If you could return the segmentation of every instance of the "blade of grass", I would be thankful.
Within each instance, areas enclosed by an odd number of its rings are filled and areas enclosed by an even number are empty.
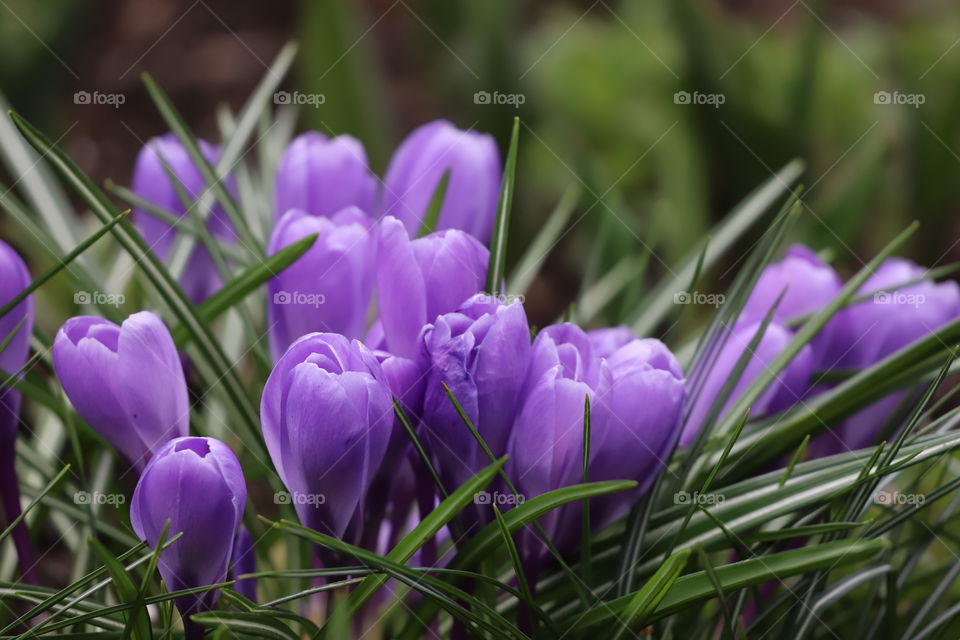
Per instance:
[[[520,118],[515,116],[505,166],[491,244],[489,263],[486,285],[486,290],[496,297],[500,295],[505,275],[506,255],[510,216],[513,196],[517,158]]]

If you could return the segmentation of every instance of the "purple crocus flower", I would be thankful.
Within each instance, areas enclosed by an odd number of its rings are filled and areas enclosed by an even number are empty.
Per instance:
[[[362,532],[362,515],[368,488],[384,457],[392,429],[393,417],[391,393],[379,364],[373,354],[359,341],[350,341],[339,334],[313,333],[299,338],[279,360],[265,386],[261,402],[261,415],[264,437],[274,465],[287,488],[302,523],[315,530],[343,539],[358,540]]]
[[[203,177],[186,150],[173,133],[150,139],[139,153],[133,169],[132,189],[140,198],[181,217],[188,215],[175,185],[170,180],[171,172],[186,196],[193,201],[199,199],[206,187]],[[199,244],[193,248],[180,283],[189,299],[196,305],[220,288],[222,282],[209,251]],[[165,260],[171,251],[177,232],[170,224],[142,209],[135,209],[133,218],[146,243],[161,260]],[[206,221],[210,232],[220,241],[235,242],[235,233],[227,215],[220,205],[214,205]],[[216,162],[220,153],[219,149],[205,141],[198,140],[202,155],[212,164]]]
[[[347,207],[353,206],[372,214],[376,189],[376,177],[369,171],[366,153],[361,142],[348,135],[329,138],[318,132],[312,131],[301,134],[289,144],[280,160],[276,176],[275,190],[276,194],[275,213],[278,218],[291,209],[298,209],[317,216],[330,216]]]
[[[815,312],[830,302],[839,292],[842,287],[842,281],[834,269],[819,258],[815,252],[802,244],[789,247],[782,261],[769,264],[760,275],[738,319],[738,323],[761,322],[782,292],[783,296],[772,318],[782,323],[794,318]],[[810,342],[818,368],[830,367],[828,361],[835,350],[832,326],[828,325]]]
[[[872,298],[841,310],[829,323],[834,335],[836,350],[826,368],[861,369],[868,367],[919,339],[938,330],[944,325],[960,316],[960,286],[951,280],[941,283],[925,280],[907,287],[897,288],[906,283],[926,277],[927,269],[903,258],[892,258],[885,261],[861,287],[857,295],[873,294]],[[862,448],[873,442],[907,393],[901,390],[849,417],[840,427],[822,435],[813,442],[813,451],[823,455]]]
[[[419,127],[410,134],[397,149],[386,172],[383,196],[383,213],[401,219],[410,234],[417,234],[421,227],[429,204],[444,173],[448,171],[450,175],[446,193],[437,223],[437,229],[459,229],[471,234],[484,243],[488,242],[492,233],[501,182],[501,167],[498,149],[494,140],[490,135],[460,130],[445,120],[438,120]]]
[[[511,475],[526,498],[583,481],[582,463],[585,399],[591,399],[591,432],[589,471],[590,480],[635,480],[640,484],[635,491],[591,501],[591,522],[597,530],[623,516],[640,495],[646,491],[663,468],[678,435],[685,382],[678,361],[658,339],[637,339],[624,330],[585,333],[578,326],[567,323],[546,328],[535,338],[522,409],[517,416],[509,449]],[[579,508],[564,508],[545,518],[545,528],[554,535],[557,544],[568,548],[578,537]]]
[[[426,374],[422,419],[422,430],[450,490],[457,488],[490,462],[464,423],[443,387],[447,385],[467,416],[496,457],[505,454],[531,352],[530,330],[522,303],[502,304],[486,294],[478,294],[468,300],[454,312],[441,315],[422,332],[421,357]]]
[[[412,359],[417,353],[417,339],[423,326],[431,322],[439,315],[453,311],[473,295],[484,289],[489,253],[475,238],[459,230],[439,231],[411,241],[402,223],[395,218],[388,217],[381,220],[376,272],[379,309],[384,343],[391,354]]]
[[[97,317],[80,316],[69,319],[58,332],[53,345],[53,363],[58,378],[71,403],[88,424],[121,453],[135,469],[142,469],[152,454],[172,438],[187,435],[189,428],[189,404],[182,363],[168,329],[154,313],[143,311],[129,316],[121,326]]]
[[[169,441],[159,449],[144,470],[134,492],[130,512],[132,526],[137,535],[152,547],[156,547],[166,522],[170,522],[167,540],[180,533],[184,534],[160,554],[159,571],[169,591],[180,590],[216,584],[226,579],[235,539],[244,511],[247,491],[243,473],[237,458],[227,445],[213,438],[199,437],[183,437]],[[181,597],[176,602],[185,622],[191,614],[212,608],[217,598],[217,591],[208,591],[201,594]]]
[[[373,289],[375,262],[375,237],[371,230],[372,220],[357,207],[348,207],[334,214],[330,218],[312,215],[297,209],[290,210],[280,219],[271,236],[267,252],[272,254],[308,235],[319,234],[312,247],[294,263],[269,281],[268,321],[271,349],[277,361],[289,345],[300,336],[316,331],[339,333],[349,338],[362,338]]]
[[[686,446],[692,443],[708,417],[718,396],[723,389],[742,355],[749,347],[761,326],[760,322],[747,322],[736,327],[730,332],[718,353],[707,351],[711,359],[710,370],[697,385],[698,389],[690,391],[693,395],[681,438],[681,445]],[[753,416],[779,411],[792,405],[801,399],[808,390],[810,377],[814,369],[814,358],[812,349],[808,343],[751,407]],[[783,351],[793,338],[793,333],[779,322],[771,321],[716,418],[721,417],[767,368],[770,363]]]
[[[5,519],[8,524],[17,518],[21,513],[18,481],[15,470],[15,444],[20,416],[21,394],[9,386],[1,386],[0,391],[0,499],[3,505]],[[5,382],[8,376],[18,372],[26,362],[29,352],[29,340],[33,330],[34,307],[32,294],[19,303],[0,319],[0,343],[6,342],[6,346],[0,349],[0,383]],[[0,307],[5,306],[31,284],[31,277],[22,259],[9,245],[0,240]],[[27,582],[33,582],[33,557],[25,521],[12,532],[19,559],[23,579]]]

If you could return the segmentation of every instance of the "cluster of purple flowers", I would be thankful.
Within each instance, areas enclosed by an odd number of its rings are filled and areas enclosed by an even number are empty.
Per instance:
[[[267,308],[269,338],[275,366],[262,392],[261,419],[266,448],[304,526],[371,548],[400,532],[415,501],[430,509],[440,497],[425,474],[394,409],[395,398],[416,429],[446,489],[454,490],[491,461],[467,426],[464,415],[495,457],[509,455],[506,472],[525,499],[582,481],[584,447],[589,447],[589,480],[636,480],[636,489],[591,501],[590,523],[597,530],[621,518],[665,469],[674,446],[692,442],[737,362],[777,298],[783,297],[724,411],[793,339],[792,320],[823,307],[842,288],[839,276],[806,247],[794,247],[764,271],[737,322],[727,333],[715,364],[692,403],[680,363],[663,343],[618,327],[586,331],[568,322],[541,328],[534,338],[522,303],[484,293],[490,237],[501,178],[499,154],[491,137],[458,130],[442,120],[419,128],[399,147],[382,181],[370,171],[362,145],[353,138],[307,133],[291,142],[276,175],[275,222],[267,250],[272,253],[307,235],[320,234],[310,251],[270,281]],[[131,520],[137,535],[155,546],[167,521],[170,536],[183,535],[161,555],[160,571],[170,590],[214,584],[251,567],[254,543],[242,525],[247,487],[237,456],[218,439],[189,436],[190,404],[182,360],[164,323],[146,310],[120,324],[86,316],[69,319],[56,335],[52,358],[62,387],[79,415],[120,453],[140,476],[132,501]],[[958,285],[924,280],[923,268],[892,258],[862,288],[872,296],[843,309],[760,397],[754,412],[772,414],[819,391],[810,384],[814,371],[866,367],[960,315]],[[167,136],[150,141],[137,159],[133,189],[145,200],[178,216],[200,195],[203,179],[177,140]],[[861,411],[818,442],[821,453],[869,444],[902,393]],[[0,322],[0,340],[22,325],[0,355],[0,371],[16,372],[26,359],[33,310],[29,296]],[[200,245],[194,249],[181,284],[197,303],[221,286],[211,255]],[[570,550],[580,541],[580,509],[569,506],[549,513],[540,524],[561,550]],[[30,284],[26,268],[10,247],[0,242],[0,304]],[[177,230],[150,212],[138,211],[134,219],[157,254],[166,256]],[[5,387],[0,390],[0,450],[13,452],[20,395]],[[450,177],[435,231],[418,238],[428,206],[444,174]],[[211,234],[235,242],[229,219],[215,206],[207,221]],[[177,602],[185,615],[213,605],[211,592]],[[463,520],[470,527],[492,519],[490,505],[478,504]],[[543,550],[532,537],[521,549],[534,562]],[[3,494],[8,519],[16,518],[17,500]],[[220,152],[205,142],[200,149],[213,161]],[[584,440],[588,406],[590,442]]]

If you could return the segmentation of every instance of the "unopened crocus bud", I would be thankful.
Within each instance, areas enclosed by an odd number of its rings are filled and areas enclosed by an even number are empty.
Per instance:
[[[139,152],[133,170],[132,189],[135,194],[151,204],[185,219],[190,218],[178,191],[178,187],[192,203],[198,200],[206,189],[206,183],[201,173],[175,135],[171,133],[151,139]],[[198,242],[192,250],[180,281],[186,295],[193,303],[198,304],[218,290],[222,282],[209,251]],[[135,209],[133,218],[148,247],[162,260],[167,260],[178,233],[168,222],[143,209]],[[235,232],[227,214],[219,204],[214,204],[207,218],[207,227],[216,239],[227,242],[235,242]],[[199,139],[200,152],[213,165],[220,155],[219,148]],[[176,182],[171,182],[170,174],[175,177]],[[227,186],[232,189],[232,183],[228,181]]]
[[[655,339],[633,339],[602,358],[600,377],[595,400],[591,407],[591,426],[589,479],[593,481],[616,480],[634,480],[639,484],[635,490],[601,497],[591,502],[591,523],[599,529],[625,515],[635,501],[648,490],[658,475],[666,470],[671,451],[680,436],[680,420],[686,384],[679,362],[663,343]]]
[[[29,352],[29,342],[33,329],[34,308],[32,296],[28,296],[0,318],[0,344],[6,344],[0,350],[0,395],[0,498],[3,504],[5,521],[7,526],[21,514],[18,480],[15,471],[15,444],[20,416],[21,394],[6,384],[8,377],[18,372],[25,365]],[[22,259],[9,245],[0,240],[0,307],[5,306],[31,284],[31,277]],[[33,563],[26,523],[22,522],[12,533],[16,547],[24,581],[33,582]]]
[[[742,355],[748,351],[752,341],[761,327],[761,323],[746,323],[736,327],[727,335],[725,343],[719,347],[719,353],[707,349],[708,369],[700,374],[688,392],[691,405],[685,419],[681,441],[683,447],[691,444],[711,414],[716,400],[730,379]],[[751,416],[757,416],[782,410],[800,401],[809,388],[810,377],[814,370],[814,357],[810,345],[805,345],[797,355],[764,391],[751,408]],[[780,323],[770,321],[741,374],[715,418],[722,418],[759,376],[765,374],[771,362],[783,351],[793,338],[793,333]]]
[[[189,404],[182,363],[168,329],[154,313],[143,311],[130,316],[119,326],[102,318],[83,316],[71,318],[59,330],[53,345],[53,363],[58,378],[71,403],[88,424],[121,453],[134,468],[142,469],[154,452],[171,439],[187,435],[189,428]]]
[[[131,505],[131,523],[136,534],[152,547],[157,547],[166,522],[170,522],[166,540],[183,534],[161,553],[158,568],[168,590],[173,591],[212,585],[225,581],[230,564],[234,542],[244,511],[246,499],[246,486],[240,463],[228,446],[216,439],[203,437],[184,437],[169,441],[159,449],[144,470],[134,492]],[[217,598],[217,591],[208,591],[178,598],[177,606],[185,620],[192,614],[212,608]]]
[[[447,121],[439,120],[421,126],[412,132],[397,149],[386,172],[383,194],[383,214],[401,219],[410,234],[419,233],[430,203],[444,174],[449,171],[449,180],[437,223],[436,229],[459,229],[471,234],[484,243],[488,242],[492,233],[501,182],[501,167],[498,149],[492,136],[458,129]]]
[[[371,230],[372,220],[357,207],[348,207],[328,217],[311,215],[301,210],[290,210],[280,219],[270,238],[268,252],[272,254],[309,235],[319,234],[311,248],[296,261],[269,281],[268,322],[271,349],[276,362],[294,340],[310,332],[329,332],[342,334],[349,338],[362,338],[373,289],[376,251],[374,235]]]
[[[790,247],[781,261],[769,264],[760,275],[738,319],[739,323],[761,322],[783,294],[772,318],[782,323],[818,311],[835,297],[842,287],[842,281],[834,269],[820,259],[815,252],[803,245],[798,244]],[[835,350],[833,343],[834,335],[833,326],[828,324],[810,342],[817,369],[830,365],[828,361]]]
[[[379,364],[373,354],[359,341],[350,341],[339,334],[313,333],[299,338],[279,360],[266,383],[261,402],[261,417],[264,437],[274,465],[287,488],[302,524],[322,533],[355,541],[361,536],[362,514],[368,488],[384,457],[392,429],[394,415],[391,394]]]
[[[380,317],[386,348],[395,355],[412,359],[417,353],[416,342],[422,328],[442,314],[454,311],[470,297],[484,289],[490,252],[472,236],[459,230],[439,231],[412,241],[403,225],[396,218],[388,217],[381,221],[377,258],[376,281]]]
[[[836,349],[825,368],[861,370],[870,366],[960,317],[960,287],[953,281],[938,283],[928,279],[922,280],[928,273],[927,269],[903,258],[892,258],[885,261],[861,287],[857,295],[870,295],[868,299],[841,310],[829,323],[834,332]],[[841,426],[821,435],[812,443],[814,454],[824,455],[862,448],[874,442],[904,397],[905,392],[901,391],[891,395],[848,418]],[[907,287],[901,285],[921,280]]]
[[[677,439],[685,383],[678,361],[659,340],[637,338],[622,329],[614,333],[583,332],[578,326],[566,323],[545,328],[536,338],[522,408],[514,425],[510,448],[510,470],[522,494],[527,498],[583,481],[584,422],[586,417],[586,399],[590,400],[590,454],[588,472],[589,480],[634,480],[639,484],[635,490],[591,500],[591,524],[598,530],[622,516],[664,469],[670,450]],[[560,548],[568,548],[579,536],[580,508],[562,508],[546,520],[546,528]],[[540,544],[531,541],[542,553]]]
[[[321,133],[312,131],[301,134],[289,144],[279,162],[275,185],[275,214],[278,218],[291,209],[298,209],[317,216],[330,216],[347,207],[354,206],[369,214],[373,209],[377,183],[368,166],[367,157],[362,143],[347,134],[330,138]]]
[[[422,432],[439,464],[440,472],[451,491],[461,485],[490,462],[456,410],[444,388],[445,384],[495,456],[505,454],[531,352],[529,327],[523,305],[519,302],[504,304],[485,294],[477,294],[454,311],[440,316],[422,332],[421,358],[426,374],[422,419]]]

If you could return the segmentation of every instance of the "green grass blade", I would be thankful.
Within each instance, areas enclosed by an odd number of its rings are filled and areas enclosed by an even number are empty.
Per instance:
[[[508,295],[521,295],[526,293],[551,251],[559,240],[577,205],[581,194],[581,190],[577,183],[573,183],[564,193],[560,200],[528,247],[508,279]]]
[[[515,116],[503,177],[491,244],[486,289],[495,297],[500,294],[505,276],[506,255],[510,216],[513,197],[517,159],[520,118]]]
[[[240,302],[250,293],[295,262],[314,245],[318,234],[313,234],[291,244],[257,264],[249,267],[202,303],[196,307],[196,314],[202,322],[209,323]],[[189,343],[192,336],[185,325],[178,325],[171,330],[175,343],[181,347]]]
[[[3,317],[19,303],[66,267],[107,233],[111,231],[115,225],[121,222],[131,211],[125,210],[120,213],[64,256],[60,260],[58,264],[50,268],[31,282],[31,284],[0,309],[0,318]]]
[[[659,605],[678,578],[685,567],[690,555],[690,550],[681,550],[670,556],[644,586],[633,595],[624,610],[623,615],[619,622],[620,627],[613,640],[618,640],[628,631],[635,621],[639,621],[641,625],[646,619]]]
[[[417,237],[422,237],[437,230],[437,224],[444,202],[450,178],[450,171],[448,168],[443,174],[435,189],[424,215],[422,224]]]

